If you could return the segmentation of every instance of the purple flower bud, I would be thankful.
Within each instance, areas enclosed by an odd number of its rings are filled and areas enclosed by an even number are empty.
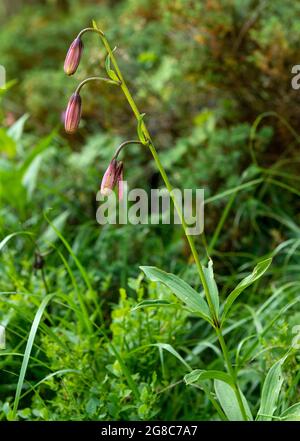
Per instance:
[[[81,116],[81,98],[79,94],[78,93],[74,93],[70,98],[65,113],[65,131],[70,134],[75,133],[79,125]]]
[[[114,187],[116,182],[117,162],[114,158],[110,163],[108,167],[103,176],[101,184],[101,189],[100,187],[101,194],[105,196],[109,194],[109,190],[113,190]]]
[[[119,200],[121,200],[123,196],[123,183],[122,185],[123,177],[123,162],[118,162],[114,158],[110,163],[103,177],[100,190],[101,194],[105,196],[109,195],[109,192],[113,190],[116,185],[118,185],[119,196]]]
[[[67,75],[73,75],[76,71],[80,62],[82,52],[83,48],[83,44],[80,38],[77,37],[71,44],[67,53],[64,64],[64,70]]]

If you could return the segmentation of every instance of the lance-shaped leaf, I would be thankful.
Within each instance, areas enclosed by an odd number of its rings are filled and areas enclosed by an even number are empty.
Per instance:
[[[120,79],[116,73],[111,67],[111,63],[110,54],[108,54],[106,58],[105,64],[106,70],[107,73],[110,78],[115,81],[120,82]],[[115,47],[114,50],[116,49]]]
[[[187,386],[188,385],[207,380],[213,380],[217,379],[225,382],[232,386],[234,384],[232,379],[230,375],[225,372],[220,371],[216,370],[204,370],[196,369],[184,376],[184,380]]]
[[[147,140],[144,133],[144,123],[143,119],[145,115],[145,113],[142,113],[139,117],[138,119],[137,132],[139,139],[143,144],[146,144],[147,142]]]
[[[280,416],[280,418],[286,421],[300,421],[300,403],[295,403],[295,404],[291,406],[283,412]]]
[[[217,397],[225,414],[230,421],[242,421],[244,420],[236,395],[234,389],[231,385],[226,382],[216,379],[214,382],[214,386]],[[253,420],[252,414],[247,401],[244,395],[240,392],[245,410],[248,420]]]
[[[218,317],[219,311],[219,297],[218,288],[215,281],[214,276],[213,268],[213,264],[212,260],[209,260],[208,267],[203,267],[203,270],[206,282],[208,286],[212,301],[212,302],[214,306],[217,317]]]
[[[24,231],[20,231],[18,232],[12,233],[6,236],[0,243],[0,252],[10,240],[16,236],[21,235],[30,236],[34,236],[34,234],[30,232]]]
[[[282,366],[287,356],[286,354],[272,366],[268,372],[263,385],[261,398],[261,402],[257,417],[258,420],[263,420],[268,421],[272,420],[272,417],[276,409],[276,406],[280,391],[283,383]]]
[[[222,325],[232,305],[237,298],[246,288],[252,284],[262,276],[269,267],[271,263],[272,259],[268,258],[258,263],[254,269],[252,273],[242,280],[231,293],[230,293],[225,302],[224,309],[222,317]]]
[[[175,304],[173,304],[166,300],[154,299],[150,299],[148,300],[144,300],[132,308],[131,311],[134,311],[142,308],[149,307],[155,307],[168,306],[172,305],[175,306]]]
[[[140,268],[150,280],[156,282],[160,282],[167,286],[191,311],[196,313],[211,324],[212,323],[208,306],[206,302],[199,293],[194,290],[191,286],[174,274],[168,273],[159,269],[155,267],[147,266],[142,266]]]
[[[27,342],[23,358],[19,376],[17,385],[16,390],[14,403],[13,410],[13,415],[12,419],[15,419],[18,408],[19,403],[27,369],[32,349],[36,335],[39,325],[45,310],[50,300],[53,298],[54,294],[48,294],[42,301],[35,315],[34,319],[32,323]]]
[[[151,346],[153,346],[158,347],[160,352],[163,350],[164,350],[170,353],[175,357],[189,370],[193,369],[190,366],[183,358],[170,344],[160,343],[151,344]]]

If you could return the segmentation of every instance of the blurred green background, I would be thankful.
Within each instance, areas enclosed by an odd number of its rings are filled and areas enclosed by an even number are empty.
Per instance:
[[[107,165],[119,143],[136,137],[136,122],[126,101],[118,88],[99,83],[86,86],[82,92],[83,112],[80,130],[71,137],[63,132],[62,115],[71,94],[80,80],[92,75],[105,75],[105,53],[97,35],[85,35],[83,57],[77,73],[69,78],[63,72],[64,55],[75,36],[94,19],[110,41],[126,81],[145,118],[163,163],[175,188],[205,188],[205,235],[196,239],[201,257],[205,257],[203,243],[208,243],[222,296],[238,281],[240,276],[251,269],[259,257],[275,252],[274,264],[260,291],[245,296],[253,310],[279,288],[288,285],[283,302],[293,299],[299,275],[299,142],[300,94],[291,87],[291,67],[299,62],[300,20],[300,3],[291,1],[217,0],[166,0],[80,1],[74,0],[20,1],[1,1],[0,5],[0,64],[7,68],[7,90],[0,89],[0,230],[2,239],[15,232],[25,231],[34,234],[31,239],[23,235],[15,235],[0,252],[1,323],[7,327],[7,351],[23,353],[34,313],[45,293],[43,278],[36,262],[36,253],[43,254],[47,291],[61,293],[77,302],[71,277],[62,254],[87,302],[91,318],[95,323],[93,300],[101,304],[110,337],[130,367],[141,391],[140,401],[134,402],[114,354],[109,351],[97,333],[85,335],[62,300],[53,305],[33,352],[35,359],[30,363],[18,416],[27,419],[107,419],[111,418],[214,419],[215,415],[200,391],[188,389],[181,382],[183,366],[169,354],[162,360],[162,350],[147,345],[160,343],[171,344],[195,366],[214,364],[214,353],[196,345],[200,335],[208,339],[208,330],[180,309],[173,317],[165,310],[128,313],[139,298],[157,296],[156,287],[143,281],[138,267],[143,264],[154,265],[181,275],[195,287],[199,287],[193,262],[179,226],[151,225],[100,227],[96,221],[96,193]],[[156,188],[162,184],[149,152],[136,145],[124,150],[125,176],[131,187]],[[1,354],[0,416],[9,419],[21,362],[19,356]],[[289,344],[291,323],[297,323],[297,313],[292,307],[274,334],[261,337],[260,349]],[[74,260],[42,214],[46,211],[83,266],[94,291],[89,293]],[[250,392],[253,407],[257,405],[260,376],[273,359],[269,354],[258,361],[258,376],[249,377],[244,385]],[[250,320],[249,328],[239,329],[230,337],[233,348],[239,339],[252,332],[257,323]],[[298,396],[297,384],[291,377],[286,402]],[[49,373],[64,369],[80,370],[81,374],[56,375],[49,379]],[[241,318],[252,314],[243,306],[236,315]],[[65,348],[59,346],[48,329],[59,337]],[[266,313],[265,321],[275,313],[271,308]]]

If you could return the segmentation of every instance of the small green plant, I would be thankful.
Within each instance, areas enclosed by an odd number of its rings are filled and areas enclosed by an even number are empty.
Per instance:
[[[65,117],[65,128],[68,133],[74,133],[79,125],[81,113],[81,100],[80,91],[85,84],[92,81],[104,81],[121,89],[137,121],[138,141],[125,141],[122,146],[132,142],[140,144],[151,152],[157,168],[171,197],[180,220],[195,263],[204,294],[198,292],[183,280],[177,276],[152,266],[142,266],[141,269],[149,280],[153,282],[158,282],[169,288],[188,310],[208,323],[214,331],[220,346],[226,371],[212,369],[208,370],[192,370],[184,378],[186,385],[197,385],[203,390],[221,418],[225,420],[253,420],[254,417],[249,404],[239,384],[238,364],[234,365],[231,359],[227,344],[224,337],[224,329],[235,302],[245,289],[256,282],[268,269],[272,260],[271,256],[258,261],[251,274],[247,275],[229,294],[223,303],[220,302],[219,291],[214,277],[213,262],[207,253],[208,264],[204,265],[200,260],[193,237],[189,233],[182,211],[173,194],[173,188],[155,147],[145,122],[144,114],[140,112],[137,105],[128,88],[117,62],[115,55],[104,34],[93,21],[93,27],[84,29],[77,36],[70,48],[65,61],[65,72],[69,75],[75,74],[83,51],[82,36],[90,31],[98,34],[107,52],[105,65],[107,77],[91,77],[81,82],[69,101]],[[289,350],[272,366],[267,375],[261,392],[260,406],[257,412],[256,419],[261,420],[271,420],[276,409],[277,401],[282,385],[282,366],[289,354]],[[123,165],[116,160],[120,147],[113,158],[102,180],[101,190],[104,195],[107,189],[112,190],[115,185],[119,184],[119,197],[122,198],[122,189],[119,183],[122,181]],[[152,306],[159,307],[165,307],[167,302],[155,300],[147,300],[138,304],[139,308]],[[291,410],[299,407],[298,403]]]

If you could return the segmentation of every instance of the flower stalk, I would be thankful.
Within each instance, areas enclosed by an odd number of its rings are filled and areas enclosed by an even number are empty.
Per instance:
[[[121,144],[120,145],[117,149],[113,157],[113,159],[117,159],[117,158],[119,155],[122,149],[126,146],[130,144],[142,144],[142,142],[141,141],[133,140],[129,140],[127,141],[126,141]]]
[[[119,85],[120,85],[120,82],[115,81],[111,79],[103,77],[98,77],[94,76],[96,77],[90,77],[83,80],[77,87],[75,93],[77,93],[79,94],[81,90],[84,85],[90,82],[99,81],[105,82],[110,84]]]

